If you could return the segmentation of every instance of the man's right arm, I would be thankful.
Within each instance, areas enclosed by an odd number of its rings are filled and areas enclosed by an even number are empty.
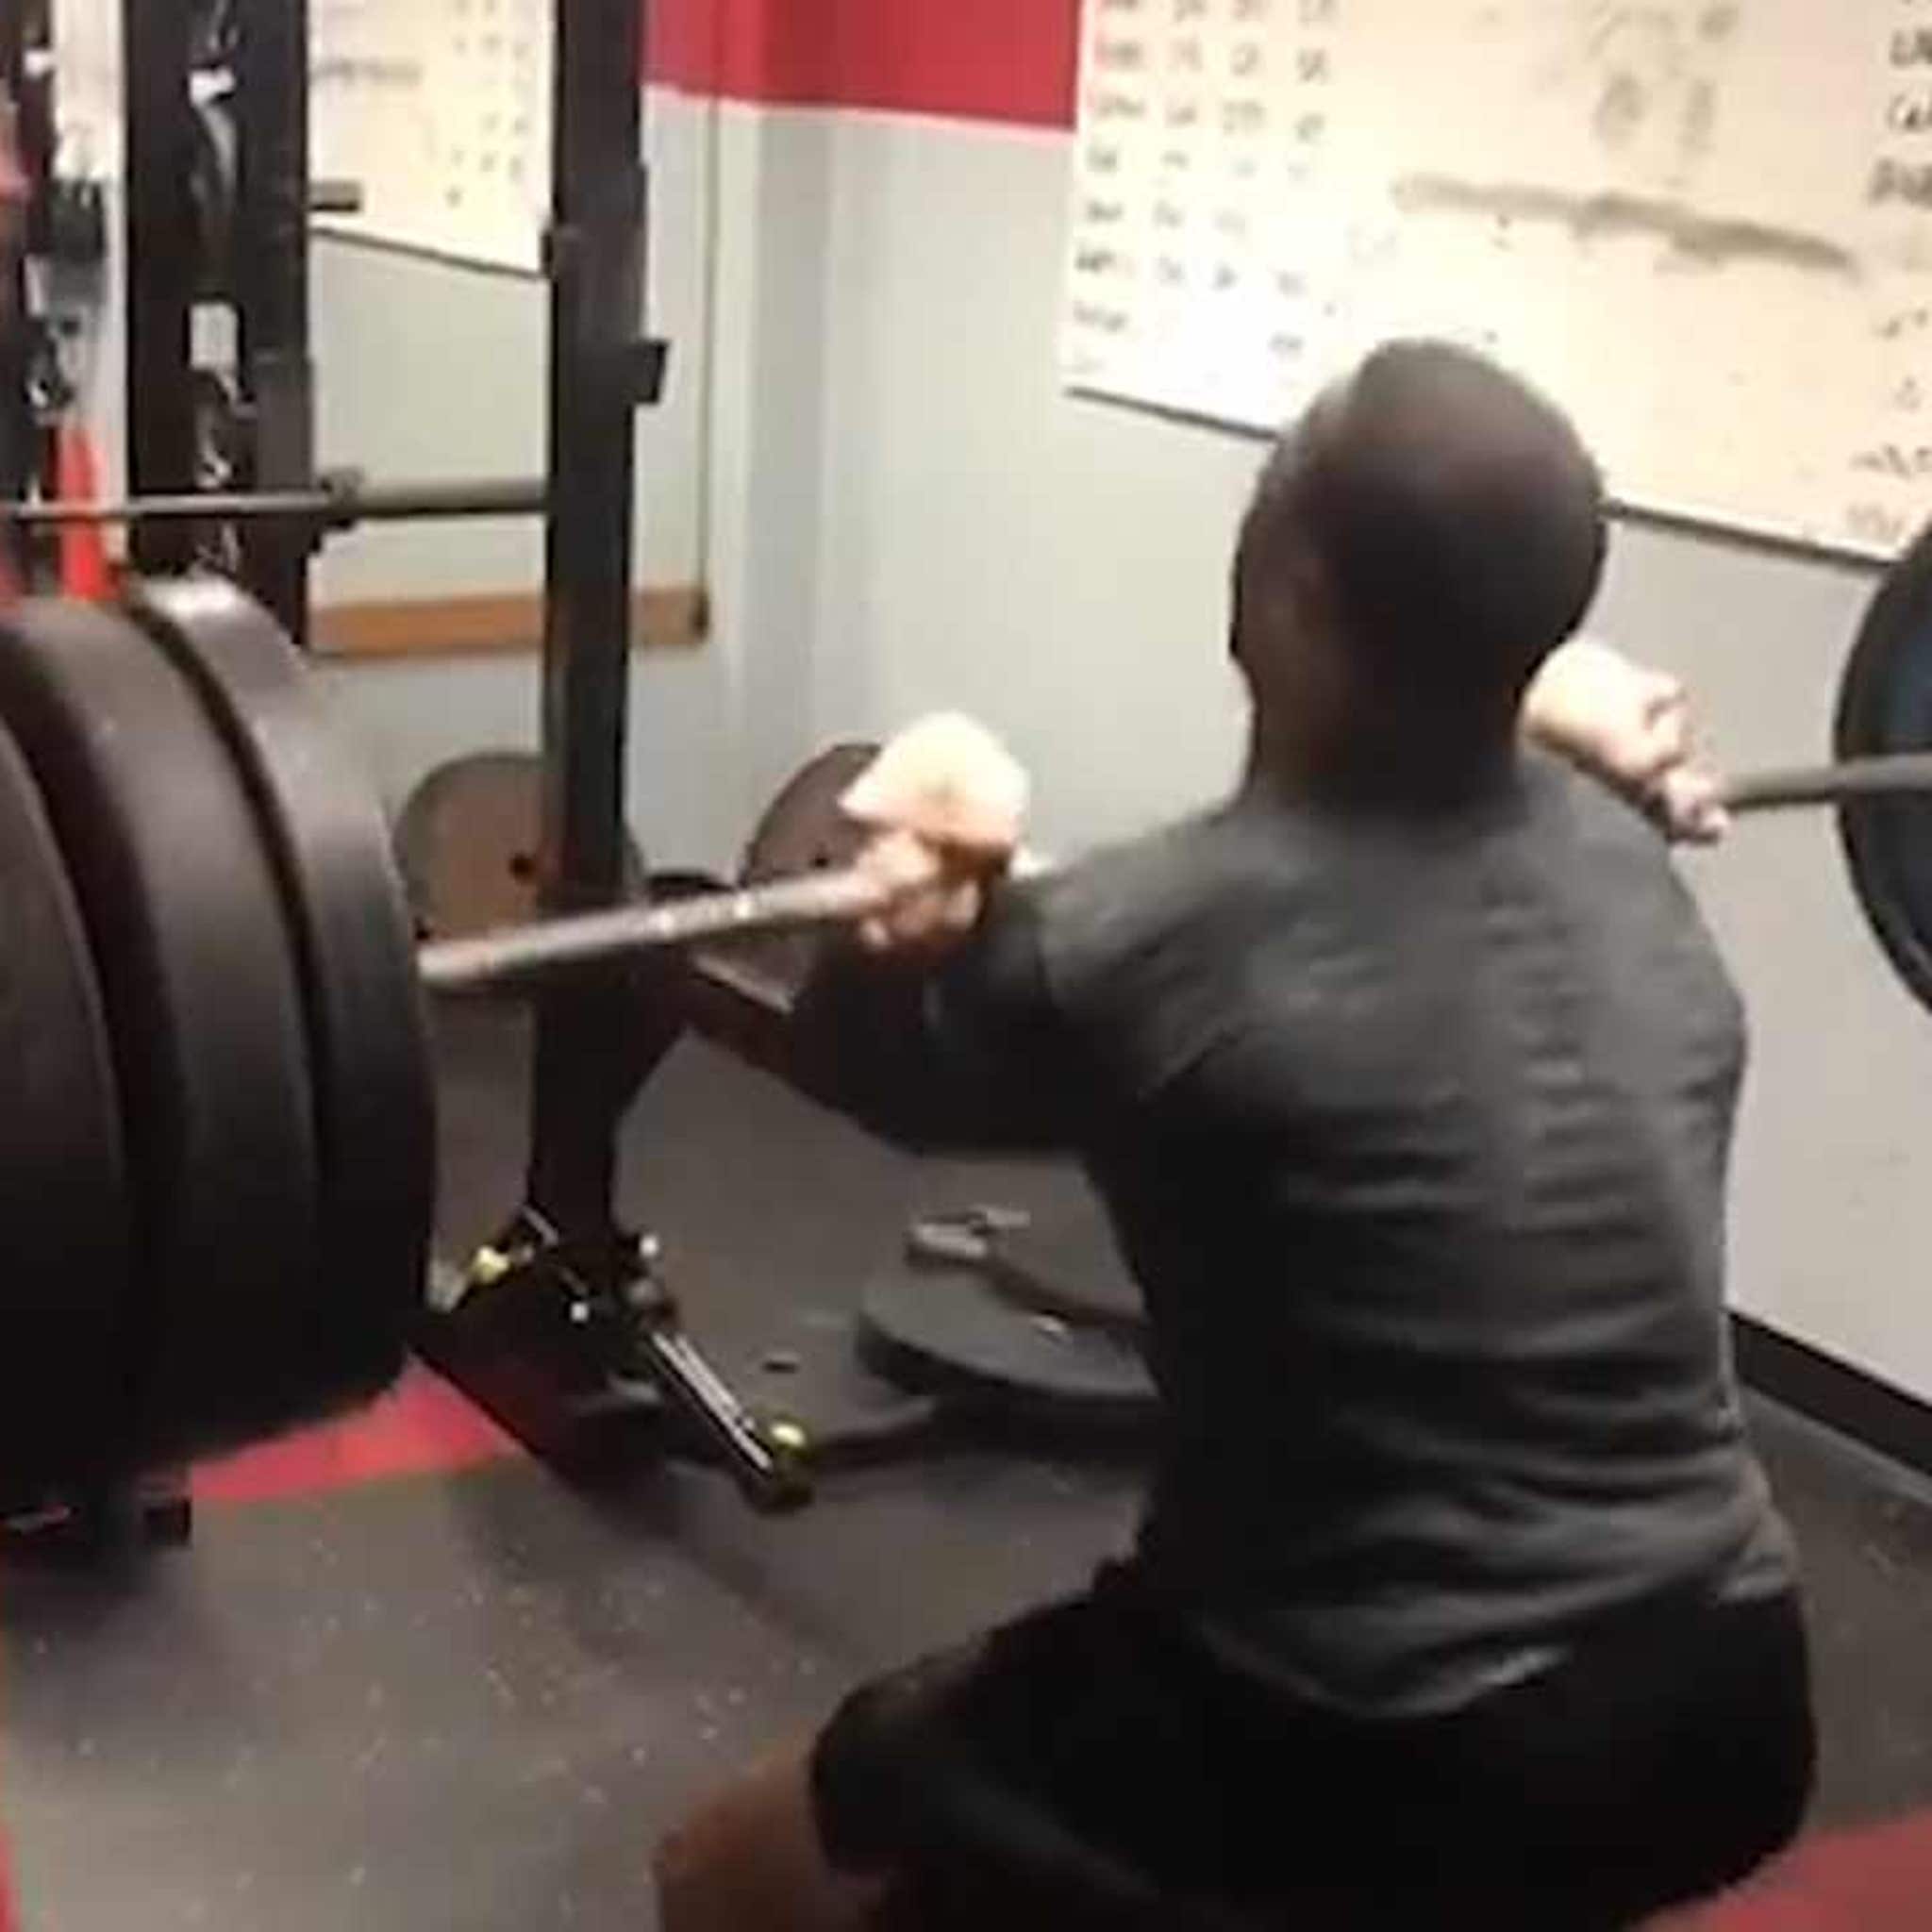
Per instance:
[[[920,1149],[1030,1150],[1063,1147],[1077,1141],[1086,1102],[1068,1027],[1050,983],[1042,928],[1045,892],[1007,877],[1018,865],[1028,788],[1026,774],[997,739],[969,718],[949,714],[928,717],[894,737],[841,800],[842,808],[870,834],[855,864],[881,891],[883,906],[852,941],[825,946],[795,1008],[786,1048],[786,1073],[795,1085],[896,1142]]]
[[[788,1071],[800,1089],[894,1143],[921,1152],[1046,1152],[1078,1145],[1091,1106],[1091,1089],[1047,977],[1036,895],[1024,886],[995,890],[977,927],[942,956],[868,951],[850,943],[828,945],[806,985],[791,1022]]]

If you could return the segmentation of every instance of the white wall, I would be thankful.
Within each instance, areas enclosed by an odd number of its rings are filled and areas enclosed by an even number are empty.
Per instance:
[[[719,642],[732,657],[737,728],[735,768],[718,775],[741,835],[783,778],[817,747],[815,669],[821,537],[827,508],[818,491],[824,448],[836,431],[825,375],[832,122],[819,115],[766,112],[734,106],[723,109],[715,196],[718,214],[711,349],[715,396],[711,442],[712,565],[710,582]]]
[[[851,115],[833,123],[832,211],[821,326],[825,358],[813,702],[796,738],[893,724],[936,704],[968,705],[1007,731],[1039,774],[1042,839],[1066,850],[1143,824],[1216,792],[1232,772],[1238,716],[1222,653],[1225,560],[1241,502],[1261,453],[1251,441],[1061,396],[1054,379],[1066,150],[1058,136]],[[1756,1016],[1757,1058],[1740,1156],[1734,1279],[1738,1303],[1774,1324],[1920,1394],[1932,1396],[1932,1297],[1921,1297],[1912,1256],[1932,1246],[1932,1024],[1894,982],[1853,902],[1826,816],[1747,824],[1725,851],[1693,868]],[[1608,637],[1689,676],[1726,758],[1739,768],[1824,757],[1836,679],[1872,580],[1836,567],[1767,558],[1714,541],[1623,529],[1597,623]]]
[[[1058,135],[851,115],[837,122],[828,288],[826,436],[819,615],[819,730],[886,726],[933,703],[963,704],[1001,724],[1039,772],[1041,839],[1061,848],[1113,835],[1208,794],[1224,780],[1239,736],[1238,694],[1223,651],[1227,539],[1262,452],[1257,442],[1060,396],[1056,360],[1067,142]]]
[[[319,241],[312,257],[320,455],[325,465],[356,465],[378,481],[464,475],[541,475],[544,465],[546,290],[540,284],[354,244]],[[708,547],[714,484],[708,417],[712,292],[708,242],[712,181],[724,145],[744,143],[743,118],[655,89],[646,102],[653,202],[649,324],[675,344],[666,399],[639,417],[639,575],[643,583],[687,584],[737,566]],[[631,682],[630,818],[652,858],[670,863],[727,864],[746,824],[738,798],[737,640],[723,626],[702,649],[639,655]],[[535,659],[471,658],[333,667],[329,681],[391,800],[399,800],[433,764],[484,746],[534,746],[539,724]],[[527,521],[372,526],[332,542],[315,573],[320,602],[537,589],[542,579],[541,528]]]
[[[1924,1396],[1932,1393],[1932,1298],[1923,1291],[1914,1257],[1932,1238],[1932,1020],[1909,998],[1871,935],[1852,891],[1831,815],[1813,812],[1745,822],[1724,851],[1690,861],[1690,872],[1748,997],[1756,1048],[1740,1151],[1732,1268],[1740,1304],[1784,1329]],[[1697,694],[1723,761],[1739,770],[1825,758],[1845,653],[1874,585],[1868,575],[1679,539],[1630,533],[1619,543],[1601,614],[1605,633],[1683,673]]]

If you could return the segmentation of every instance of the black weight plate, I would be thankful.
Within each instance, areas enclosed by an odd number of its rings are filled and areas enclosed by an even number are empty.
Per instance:
[[[867,1289],[860,1314],[860,1346],[868,1360],[890,1378],[920,1391],[968,1397],[1025,1416],[1059,1415],[1109,1424],[1139,1420],[1153,1414],[1157,1397],[1147,1369],[1131,1346],[1095,1327],[1079,1327],[1017,1307],[977,1272],[900,1264],[882,1272]]]
[[[436,1153],[433,1088],[409,920],[375,791],[334,730],[298,653],[273,618],[236,587],[215,578],[149,585],[135,592],[132,611],[201,693],[243,773],[276,864],[300,961],[316,1112],[321,1223],[313,1401],[332,1405],[385,1387],[401,1370],[408,1334],[423,1307],[433,1211]]]
[[[317,1227],[313,1108],[295,952],[272,863],[226,748],[187,681],[126,616],[75,602],[30,601],[0,616],[0,718],[13,733],[43,794],[75,886],[105,998],[128,1155],[138,1257],[148,1291],[130,1305],[135,1366],[124,1395],[136,1452],[144,1459],[174,1458],[251,1439],[305,1414],[315,1374],[309,1324]]]
[[[849,864],[858,855],[866,834],[842,813],[839,801],[877,755],[879,747],[872,742],[851,741],[834,744],[808,760],[783,786],[758,822],[741,859],[741,882],[755,885]],[[794,990],[803,984],[824,935],[806,932],[733,942],[720,952],[782,987]]]
[[[746,846],[741,864],[741,878],[747,886],[850,863],[865,836],[840,809],[843,795],[879,754],[877,743],[852,741],[836,744],[813,757],[788,780],[765,811]]]
[[[1007,1295],[1034,1311],[1075,1324],[1100,1326],[1128,1337],[1140,1335],[1146,1324],[1141,1291],[1124,1263],[1108,1224],[1097,1202],[1088,1196],[1078,1205],[1029,1215],[1024,1225],[992,1237],[987,1268]]]
[[[132,1246],[118,1107],[102,1001],[79,910],[37,786],[9,735],[0,730],[0,1496],[32,1495],[92,1474],[119,1414],[125,1299],[130,1290]]]
[[[1835,746],[1840,758],[1932,748],[1932,530],[1928,530],[1894,566],[1867,615],[1851,653],[1840,691]],[[1841,836],[1857,895],[1880,943],[1909,991],[1922,1004],[1932,1008],[1932,794],[1898,794],[1848,800],[1839,808]]]
[[[398,819],[394,845],[420,938],[440,940],[470,937],[488,930],[527,924],[541,916],[538,863],[542,793],[542,761],[527,752],[493,751],[466,756],[435,768],[412,791]],[[634,841],[626,841],[626,892],[641,897],[646,884],[643,859]]]

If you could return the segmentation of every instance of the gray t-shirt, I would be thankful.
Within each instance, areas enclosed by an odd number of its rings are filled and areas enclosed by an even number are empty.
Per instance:
[[[939,971],[922,974],[839,956],[821,966],[800,1008],[807,1084],[891,1136],[927,1145],[1070,1146],[1087,1163],[1146,1297],[1164,1424],[1140,1560],[1206,1641],[1231,1664],[1358,1714],[1448,1710],[1557,1662],[1593,1629],[1672,1595],[1722,1600],[1790,1588],[1792,1557],[1741,1424],[1723,1302],[1726,1167],[1745,1051],[1740,1002],[1659,837],[1593,783],[1535,756],[1483,802],[1430,823],[1315,811],[1257,794],[999,899],[975,941]]]

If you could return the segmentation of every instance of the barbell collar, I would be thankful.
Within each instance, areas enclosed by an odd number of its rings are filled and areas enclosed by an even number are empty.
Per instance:
[[[308,204],[311,214],[326,217],[353,217],[363,213],[365,199],[363,185],[358,181],[333,178],[313,180],[309,186]]]

